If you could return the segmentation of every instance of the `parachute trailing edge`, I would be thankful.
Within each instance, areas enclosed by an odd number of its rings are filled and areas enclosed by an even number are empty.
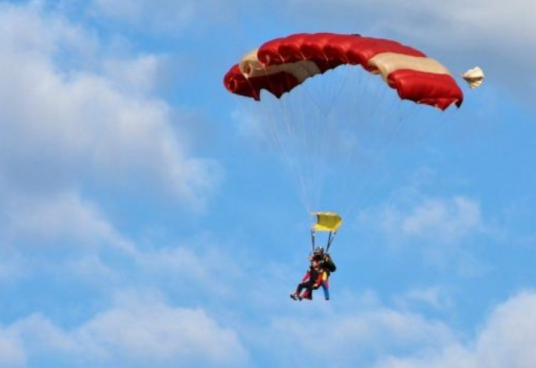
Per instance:
[[[302,33],[272,40],[265,43],[245,56],[241,61],[233,66],[224,77],[224,85],[230,92],[258,100],[263,89],[268,91],[278,98],[290,91],[308,78],[325,72],[341,65],[360,65],[368,72],[381,75],[383,79],[389,86],[397,91],[400,98],[435,107],[444,110],[453,104],[459,107],[463,101],[463,93],[446,67],[436,60],[429,58],[420,51],[391,40],[353,35],[329,33],[318,33],[310,34]]]

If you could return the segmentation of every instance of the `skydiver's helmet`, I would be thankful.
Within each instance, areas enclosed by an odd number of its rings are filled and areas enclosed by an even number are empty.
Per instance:
[[[323,247],[316,247],[315,251],[313,252],[318,255],[322,255],[324,252],[324,251]]]

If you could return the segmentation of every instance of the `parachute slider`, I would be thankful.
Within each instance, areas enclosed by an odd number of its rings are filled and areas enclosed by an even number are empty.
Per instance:
[[[471,89],[474,89],[479,87],[483,82],[485,76],[483,70],[479,67],[478,66],[468,70],[468,71],[463,74],[463,78],[468,84]]]
[[[314,212],[311,214],[316,216],[316,222],[311,229],[312,243],[313,253],[315,250],[315,235],[316,231],[324,231],[329,232],[329,236],[326,248],[326,252],[329,252],[331,245],[338,230],[342,224],[342,218],[338,214],[330,212]]]
[[[315,212],[311,213],[317,217],[317,221],[312,227],[312,231],[326,231],[335,232],[339,229],[342,224],[342,218],[338,214],[330,212]]]

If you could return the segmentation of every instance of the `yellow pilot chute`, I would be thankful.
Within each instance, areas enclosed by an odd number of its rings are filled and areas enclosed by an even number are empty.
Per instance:
[[[479,67],[478,66],[471,69],[464,73],[462,77],[468,84],[471,89],[473,89],[477,88],[483,83],[485,76],[483,70]]]

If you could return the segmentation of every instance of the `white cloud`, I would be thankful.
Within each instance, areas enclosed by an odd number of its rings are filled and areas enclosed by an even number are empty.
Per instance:
[[[97,316],[78,331],[78,336],[89,351],[104,350],[107,355],[122,357],[134,361],[143,361],[154,364],[156,362],[171,364],[179,359],[189,366],[215,365],[226,366],[240,363],[245,359],[246,353],[236,335],[233,331],[222,328],[201,309],[195,309],[173,308],[159,303],[151,304],[138,304],[115,308]]]
[[[343,0],[330,1],[331,6],[326,8],[326,2],[321,0],[307,2],[309,12],[315,12],[321,9],[338,18],[345,16],[358,16],[362,22],[358,26],[384,33],[394,30],[414,39],[424,40],[428,43],[440,43],[447,46],[474,45],[482,41],[487,41],[481,46],[490,47],[491,40],[503,41],[510,40],[513,44],[534,43],[534,37],[529,37],[536,29],[530,15],[536,11],[536,6],[532,0],[514,0],[508,3],[497,1],[476,0],[469,3],[462,0],[450,0],[440,7],[433,3],[423,0],[398,1],[394,0],[367,0],[363,1]],[[304,0],[292,0],[291,7],[304,9]],[[418,24],[411,23],[417,19],[422,21]],[[501,44],[501,46],[511,47],[512,45]],[[353,26],[356,33],[361,32]],[[442,37],[438,39],[430,35]]]
[[[282,367],[305,363],[312,367],[323,366],[328,363],[342,367],[350,367],[365,361],[374,362],[371,366],[378,368],[446,368],[454,366],[465,368],[532,368],[536,363],[536,356],[532,348],[536,342],[536,292],[528,291],[520,293],[494,308],[482,328],[473,339],[460,338],[446,325],[438,321],[428,320],[417,314],[405,313],[379,306],[366,310],[341,313],[330,308],[309,310],[301,304],[299,316],[275,320],[269,327],[249,327],[243,333],[256,337],[246,344],[270,356],[274,349],[279,353],[268,359]],[[173,307],[153,293],[125,293],[116,299],[113,306],[75,327],[67,329],[60,327],[41,315],[32,315],[0,329],[0,360],[9,367],[24,366],[26,360],[37,358],[60,359],[74,366],[94,364],[105,367],[121,362],[142,367],[151,365],[172,366],[178,361],[193,367],[207,367],[248,366],[248,353],[237,332],[223,326],[202,309]],[[320,343],[322,349],[311,349]]]
[[[430,307],[440,311],[444,311],[450,308],[452,304],[452,300],[445,289],[439,286],[433,286],[433,287],[413,289],[402,295],[398,295],[394,297],[395,304],[403,308],[410,308],[416,306],[421,306]]]
[[[528,368],[536,366],[536,353],[533,348],[536,343],[536,293],[531,291],[521,293],[512,298],[494,310],[489,319],[487,326],[480,335],[476,347],[476,354],[478,358],[482,362],[481,366],[491,368],[507,367],[518,368]]]
[[[103,67],[105,75],[108,79],[113,81],[116,86],[120,87],[123,91],[139,92],[142,96],[152,92],[157,85],[154,85],[161,79],[160,75],[163,71],[164,67],[168,61],[167,57],[155,55],[142,55],[128,62],[120,59],[113,59],[105,60]]]
[[[7,368],[25,367],[27,358],[23,347],[21,343],[18,338],[14,337],[9,331],[3,330],[0,325],[0,366]]]
[[[69,329],[62,328],[41,315],[32,315],[16,322],[0,333],[0,362],[24,364],[26,357],[66,361],[75,366],[96,365],[106,367],[111,367],[118,363],[142,367],[157,365],[163,367],[176,366],[178,360],[183,365],[193,367],[232,367],[241,366],[248,360],[248,355],[237,335],[233,330],[223,327],[202,309],[190,309],[170,306],[157,297],[145,294],[129,293],[117,299],[115,305],[76,327]]]
[[[429,199],[425,200],[420,206],[412,209],[410,214],[406,217],[401,219],[401,223],[397,226],[403,235],[410,237],[415,237],[438,238],[448,242],[455,242],[462,238],[473,230],[478,228],[482,222],[481,217],[479,204],[469,199],[462,197],[455,197],[451,201],[447,202],[441,200]]]
[[[109,79],[109,74],[122,67],[117,58],[103,58],[103,48],[90,33],[60,18],[46,13],[37,5],[19,6],[0,6],[0,21],[3,30],[0,41],[0,142],[3,148],[0,154],[0,176],[6,187],[32,191],[57,191],[73,185],[82,187],[89,178],[146,193],[148,188],[166,193],[200,209],[221,177],[221,168],[214,161],[193,157],[189,153],[189,142],[172,128],[172,110],[165,102],[142,92],[151,90],[159,59],[150,55],[123,63],[123,72]],[[104,74],[95,73],[96,68],[82,68],[83,62],[77,62],[71,65],[66,57],[87,60],[87,56],[73,49],[75,43],[78,50],[96,50],[90,54],[101,63]],[[130,88],[125,88],[125,80]]]
[[[236,121],[237,133],[247,139],[250,138],[254,139],[256,143],[264,137],[266,133],[264,132],[263,125],[264,123],[257,113],[256,115],[250,111],[246,109],[238,109],[232,112],[233,121]]]
[[[384,251],[395,253],[403,250],[406,255],[410,252],[417,255],[429,266],[444,270],[456,271],[459,275],[468,276],[473,276],[487,272],[489,268],[482,259],[473,256],[476,249],[472,250],[471,246],[480,238],[494,239],[499,233],[485,219],[478,201],[464,196],[455,196],[450,198],[428,197],[416,192],[409,195],[402,193],[402,197],[395,198],[392,202],[363,210],[358,215],[358,229],[368,229],[364,237],[375,238],[374,244],[384,244]]]
[[[93,7],[95,12],[106,17],[126,23],[139,26],[143,25],[161,30],[169,30],[180,29],[191,24],[195,19],[198,10],[195,5],[195,2],[189,1],[157,0],[158,1],[144,0],[135,0],[131,1],[119,0],[93,0]]]
[[[486,41],[482,46],[491,47],[490,41],[494,40],[504,42],[508,40],[516,44],[533,43],[529,36],[536,30],[530,14],[536,11],[536,5],[531,0],[514,0],[506,4],[500,1],[491,1],[479,0],[469,3],[459,0],[449,0],[448,6],[438,7],[428,1],[418,0],[406,2],[396,2],[384,0],[385,8],[390,16],[394,16],[396,12],[403,11],[407,14],[428,18],[426,25],[439,36],[440,27],[444,27],[441,35],[454,37],[450,41],[445,36],[445,41],[449,46],[462,45],[476,45],[475,41]],[[415,34],[415,28],[411,31],[406,17],[398,17],[399,21],[394,24],[394,28],[398,27],[408,35]],[[425,32],[418,32],[422,40],[426,38]],[[437,28],[432,27],[435,22]],[[510,47],[510,45],[503,44],[503,46]],[[515,23],[511,20],[515,18]]]
[[[95,203],[81,197],[75,193],[61,193],[54,196],[45,197],[13,194],[4,201],[4,206],[1,210],[0,235],[1,252],[0,271],[0,280],[12,283],[21,279],[34,277],[43,278],[58,275],[69,275],[70,282],[83,280],[109,287],[124,270],[114,268],[114,262],[118,262],[118,257],[125,261],[135,261],[139,256],[136,245],[116,229],[110,220]],[[106,257],[113,254],[112,261]]]
[[[321,310],[317,308],[308,315],[301,311],[299,317],[284,318],[274,321],[268,333],[265,329],[260,340],[268,350],[278,350],[277,366],[292,367],[302,365],[314,367],[330,366],[345,367],[359,366],[380,356],[386,351],[401,351],[412,350],[416,345],[426,349],[434,349],[451,343],[454,339],[450,329],[441,322],[427,320],[416,314],[401,312],[380,306],[373,309],[361,311],[357,310],[345,313],[330,313],[331,308]],[[307,307],[302,303],[300,310]]]
[[[97,247],[105,244],[126,250],[130,249],[131,245],[117,233],[108,220],[93,203],[87,201],[72,193],[67,193],[52,197],[11,197],[4,211],[6,211],[6,219],[0,227],[7,238],[12,241],[23,240],[30,240],[43,246],[66,241],[79,246],[83,245]]]
[[[75,353],[79,352],[78,348],[75,343],[66,331],[64,331],[42,315],[38,314],[32,314],[27,317],[14,322],[9,328],[11,335],[19,341],[24,350],[24,353],[28,356],[37,353],[45,353],[49,350],[61,353]]]
[[[72,51],[72,56],[88,57],[93,53],[97,52],[99,47],[98,41],[93,34],[76,25],[70,23],[59,14],[49,14],[43,11],[43,1],[29,1],[18,5],[7,3],[0,4],[0,18],[2,19],[0,37],[0,44],[3,50],[2,60],[15,54],[26,54],[41,62],[47,60],[50,55],[67,50]]]
[[[146,251],[139,254],[138,261],[142,269],[150,273],[163,274],[167,276],[174,275],[178,278],[194,279],[203,283],[210,284],[213,282],[218,282],[218,280],[214,280],[212,267],[218,266],[214,259],[210,260],[208,256],[205,258],[187,247],[174,246],[173,248],[163,248]],[[223,257],[219,261],[224,264]]]
[[[110,290],[126,283],[139,282],[158,285],[181,295],[192,295],[202,290],[214,295],[224,296],[234,294],[233,283],[245,277],[241,269],[229,269],[228,265],[234,263],[239,255],[222,251],[219,244],[203,236],[197,237],[167,246],[161,243],[157,246],[132,240],[116,228],[110,218],[94,203],[74,193],[61,193],[55,196],[11,196],[5,203],[0,224],[0,281],[12,282],[21,277],[42,277],[68,273],[71,282],[88,282],[101,290]],[[170,278],[183,280],[182,284],[169,282]],[[191,286],[185,289],[184,282]]]
[[[365,211],[360,214],[360,221],[373,225],[382,230],[386,236],[394,241],[422,240],[438,244],[453,245],[472,235],[476,232],[481,231],[484,225],[479,203],[469,198],[458,196],[450,199],[424,198],[418,203],[412,204],[409,208],[393,205],[386,206],[380,209]]]
[[[156,32],[168,36],[175,36],[178,32],[182,32],[186,29],[190,30],[202,27],[204,31],[214,23],[229,24],[228,22],[222,23],[235,15],[237,9],[246,4],[241,0],[236,0],[231,3],[227,1],[203,0],[184,0],[180,1],[162,0],[93,0],[88,8],[90,13],[97,19],[105,19],[120,25],[141,29],[146,33]],[[190,37],[194,35],[191,31]]]
[[[514,296],[493,310],[482,330],[474,340],[464,344],[460,342],[456,344],[447,345],[433,354],[429,353],[421,357],[411,357],[407,358],[393,357],[387,358],[376,367],[381,368],[446,368],[454,366],[464,368],[530,368],[536,366],[536,354],[533,348],[536,341],[536,294],[532,291],[527,291]]]

